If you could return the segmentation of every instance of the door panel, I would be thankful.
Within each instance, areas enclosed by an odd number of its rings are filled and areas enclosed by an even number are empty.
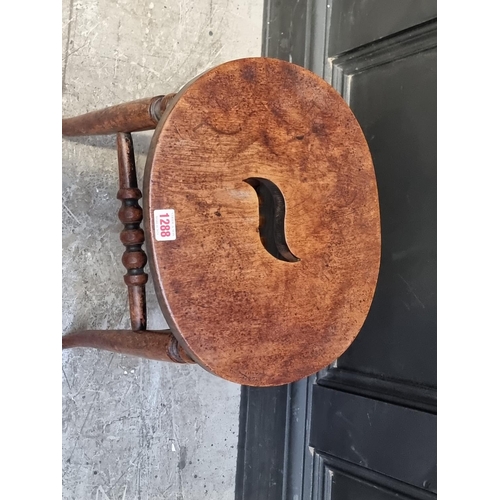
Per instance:
[[[435,492],[437,480],[436,465],[436,416],[432,414],[324,387],[315,386],[313,392],[310,444],[316,451],[365,468],[377,473],[420,488],[424,487]]]
[[[340,54],[380,39],[435,18],[437,14],[436,3],[430,0],[332,0],[332,10],[331,17],[332,21],[329,33],[329,54]]]
[[[322,480],[323,486],[320,494],[314,499],[337,500],[357,500],[361,499],[380,500],[408,499],[415,500],[431,500],[436,498],[435,494],[379,474],[373,474],[369,469],[347,463],[326,455],[320,454],[323,467]]]
[[[411,406],[419,398],[435,404],[436,370],[436,94],[436,23],[432,22],[408,31],[389,40],[375,43],[371,47],[346,56],[333,59],[333,81],[346,98],[363,129],[372,153],[378,184],[382,226],[382,255],[379,279],[371,310],[363,328],[353,344],[337,362],[337,369],[353,371],[361,376],[363,386],[367,385],[366,376],[375,376],[374,385],[380,379],[411,385],[407,395]],[[336,374],[329,373],[327,378],[332,381]],[[398,392],[406,392],[401,385]]]

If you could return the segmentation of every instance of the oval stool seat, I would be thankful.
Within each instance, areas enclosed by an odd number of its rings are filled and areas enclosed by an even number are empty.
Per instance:
[[[292,382],[319,371],[340,356],[355,339],[369,311],[377,281],[380,256],[380,220],[376,181],[370,153],[361,129],[346,103],[330,85],[308,70],[286,62],[265,58],[249,58],[224,63],[191,81],[169,101],[154,133],[144,176],[145,235],[151,272],[160,306],[176,339],[193,360],[215,375],[243,385],[268,386]]]

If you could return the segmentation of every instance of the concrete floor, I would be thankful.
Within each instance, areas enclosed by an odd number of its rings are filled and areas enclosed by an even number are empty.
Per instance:
[[[63,499],[122,500],[142,499],[193,500],[204,499],[229,500],[234,498],[240,387],[212,376],[197,366],[185,367],[86,349],[63,352],[63,455]],[[139,98],[175,91],[200,72],[231,59],[260,55],[263,0],[219,0],[135,2],[131,0],[63,0],[63,115],[68,116]],[[84,328],[129,328],[128,311],[121,259],[123,248],[119,240],[120,224],[117,217],[119,203],[116,197],[118,179],[113,136],[63,141],[63,332]],[[165,324],[150,283],[148,287],[148,315],[150,328],[165,328]],[[141,180],[151,132],[135,134],[138,172]]]

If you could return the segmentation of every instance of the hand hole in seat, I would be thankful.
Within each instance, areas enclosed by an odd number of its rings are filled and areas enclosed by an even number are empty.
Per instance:
[[[293,255],[288,246],[285,237],[285,202],[283,194],[277,186],[271,181],[267,179],[258,177],[252,177],[243,180],[255,189],[259,200],[259,232],[261,241],[265,249],[274,257],[282,261],[291,262],[297,262],[301,260]]]

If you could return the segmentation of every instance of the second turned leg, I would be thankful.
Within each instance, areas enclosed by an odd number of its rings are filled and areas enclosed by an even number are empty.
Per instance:
[[[124,224],[124,228],[120,235],[120,239],[126,248],[122,258],[122,262],[127,270],[124,280],[128,288],[129,305],[132,330],[138,331],[146,329],[147,325],[145,286],[148,280],[148,275],[143,271],[148,258],[142,248],[144,241],[144,233],[140,225],[143,218],[143,213],[138,201],[142,196],[137,183],[134,152],[131,134],[119,132],[117,136],[117,140],[119,175],[119,189],[117,197],[123,202],[119,212],[120,221]]]
[[[62,120],[62,136],[68,136],[101,135],[111,134],[119,132],[130,132],[156,129],[157,124],[168,104],[176,94],[169,94],[164,96],[159,96],[143,99],[121,104],[74,117],[68,118]]]

